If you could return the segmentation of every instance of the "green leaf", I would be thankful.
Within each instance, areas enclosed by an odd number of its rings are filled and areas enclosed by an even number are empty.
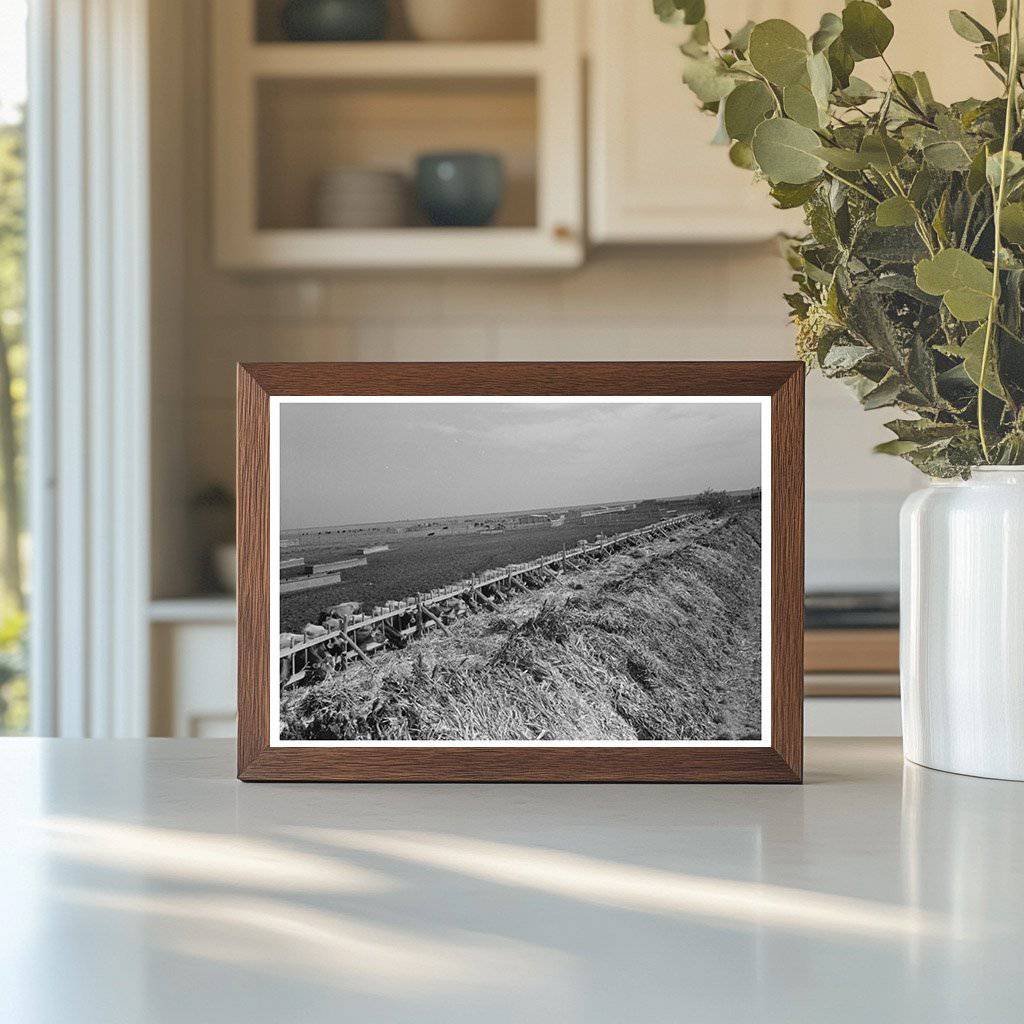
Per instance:
[[[905,152],[901,144],[893,137],[877,133],[873,133],[865,136],[861,143],[860,152],[869,162],[872,167],[883,173],[891,173],[904,157]]]
[[[1007,10],[1007,0],[993,0],[993,8],[997,27],[1006,16]]]
[[[971,161],[966,180],[966,187],[972,196],[977,194],[984,186],[986,182],[986,163],[988,156],[988,144],[979,150]]]
[[[913,204],[906,198],[902,196],[893,196],[880,203],[875,210],[875,222],[878,227],[885,228],[890,227],[909,226],[916,223],[917,215]]]
[[[736,87],[736,80],[728,74],[725,68],[717,59],[684,57],[683,62],[683,79],[685,83],[702,103],[709,104],[723,100]]]
[[[998,189],[1001,173],[1002,151],[998,150],[989,155],[986,161],[986,177],[990,186],[994,191]],[[1010,149],[1006,154],[1006,179],[1008,183],[1017,178],[1024,170],[1024,157],[1019,153]]]
[[[818,187],[818,181],[814,180],[808,183],[796,184],[781,182],[772,186],[771,195],[778,209],[791,209],[803,206],[815,193]]]
[[[894,30],[893,24],[883,12],[876,6],[863,0],[853,0],[843,10],[843,37],[855,56],[865,59],[880,57],[884,52],[893,38]]]
[[[867,285],[858,289],[849,305],[847,313],[847,324],[856,337],[874,350],[885,367],[899,370],[906,360],[905,345],[905,334],[896,327],[888,313],[891,298],[875,286]]]
[[[938,169],[950,171],[961,171],[969,169],[972,161],[961,143],[950,141],[941,141],[924,145],[922,152],[925,160],[930,164]]]
[[[929,254],[918,233],[910,228],[898,228],[880,229],[875,226],[872,219],[859,230],[856,243],[856,253],[862,259],[876,260],[884,264],[897,265],[915,264]]]
[[[819,54],[828,48],[840,35],[843,29],[842,19],[834,13],[826,13],[821,16],[819,28],[811,37],[811,43],[812,53]]]
[[[914,387],[927,404],[935,405],[940,402],[934,355],[928,342],[920,333],[916,333],[911,340],[907,363],[907,374]],[[909,392],[902,400],[911,400]]]
[[[690,25],[695,25],[705,19],[706,11],[706,7],[705,0],[676,0],[676,6],[681,7],[684,12],[684,23]]]
[[[694,26],[690,36],[690,43],[702,47],[706,47],[710,41],[710,30],[707,20],[702,20]]]
[[[813,130],[821,127],[820,110],[816,101],[809,88],[801,84],[793,84],[785,87],[783,91],[783,105],[785,113],[788,117],[797,123]]]
[[[763,82],[744,82],[737,86],[725,100],[724,109],[725,127],[730,137],[740,142],[749,143],[753,137],[754,129],[775,109],[775,100],[769,88]]]
[[[841,375],[857,368],[863,361],[873,356],[874,350],[868,346],[852,345],[841,345],[833,344],[820,359],[821,366],[823,370],[834,376]]]
[[[820,147],[814,153],[823,159],[830,165],[846,171],[854,171],[866,169],[872,165],[868,157],[857,152],[836,147]]]
[[[851,76],[855,66],[855,59],[850,49],[841,35],[828,48],[827,52],[829,64],[836,87],[843,90],[850,84]]]
[[[919,209],[935,187],[937,175],[931,168],[925,165],[915,174],[908,192],[908,197]]]
[[[828,106],[833,84],[833,79],[826,55],[818,54],[809,58],[807,62],[807,74],[810,90],[821,112],[820,123],[824,125],[827,121]]]
[[[963,369],[975,386],[980,386],[982,361],[984,353],[985,325],[982,324],[972,332],[955,352],[963,359]],[[998,378],[994,362],[994,344],[990,344],[990,349],[986,367],[984,390],[1005,402],[1006,394]]]
[[[839,241],[836,220],[830,203],[816,201],[808,205],[805,212],[808,225],[816,242],[827,250],[834,250],[839,247]]]
[[[942,297],[947,307],[954,317],[965,322],[976,321],[987,317],[991,299],[992,275],[983,262],[962,249],[944,249],[932,258],[922,260],[915,266],[915,274],[918,287],[926,293]]]
[[[1014,202],[1004,206],[1001,216],[1001,235],[1008,242],[1024,245],[1024,202]]]
[[[752,30],[755,26],[755,22],[751,21],[747,21],[742,27],[731,34],[728,42],[723,48],[738,53],[746,53],[749,47],[750,38]]]
[[[912,298],[923,305],[936,308],[942,303],[938,297],[928,295],[920,290],[917,286],[914,277],[903,273],[890,273],[876,279],[873,283],[874,290],[879,293],[889,292],[895,294],[899,293]]]
[[[741,141],[736,141],[731,146],[729,152],[729,158],[731,163],[736,166],[748,170],[758,170],[757,165],[752,148],[747,142]]]
[[[922,71],[915,71],[912,76],[916,86],[918,96],[927,104],[934,103],[934,98],[930,83],[926,73]]]
[[[667,23],[677,20],[678,14],[675,4],[672,0],[653,0],[653,10],[660,20]]]
[[[899,91],[913,100],[919,99],[918,94],[917,85],[912,76],[901,72],[894,72],[892,76],[893,82]]]
[[[898,419],[885,424],[886,429],[892,431],[899,440],[921,443],[929,443],[951,438],[958,435],[964,429],[957,423],[940,423],[925,419]]]
[[[786,118],[772,118],[759,124],[754,133],[752,145],[757,162],[765,176],[773,183],[802,184],[816,179],[821,173],[826,162],[818,156],[819,140],[815,132]]]
[[[688,25],[696,25],[705,18],[705,0],[653,0],[654,13],[665,23],[677,23],[681,21]]]
[[[962,10],[950,10],[948,14],[950,23],[958,35],[970,42],[978,44],[994,40],[994,35],[978,21]]]
[[[751,33],[748,58],[757,70],[771,83],[783,87],[795,83],[802,77],[806,69],[809,47],[808,41],[801,31],[788,22],[781,19],[770,19],[755,26]]]
[[[945,189],[942,194],[940,201],[931,222],[932,226],[935,231],[941,246],[946,247],[950,246],[950,241],[946,226],[950,194],[949,189]]]
[[[856,76],[850,76],[847,86],[841,90],[840,96],[844,103],[851,105],[858,105],[875,98],[879,93],[868,83]]]
[[[899,456],[915,450],[920,447],[920,442],[895,439],[875,445],[873,451],[878,454],[883,454]]]
[[[716,131],[709,143],[714,146],[728,146],[731,141],[724,125],[724,111],[723,106],[720,102],[716,118]]]
[[[1009,46],[1010,40],[1009,33],[1003,33],[998,37],[998,41],[988,42],[981,45],[978,56],[985,61],[1000,68],[1004,71],[1008,71],[1009,63]]]
[[[867,411],[894,405],[902,389],[899,377],[894,374],[876,387],[867,392],[861,399],[862,407]]]

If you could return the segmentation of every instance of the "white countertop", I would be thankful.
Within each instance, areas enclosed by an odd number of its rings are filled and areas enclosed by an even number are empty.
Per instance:
[[[636,1022],[1004,1022],[1019,1018],[1024,1002],[1024,785],[947,775],[904,764],[893,740],[810,740],[804,787],[705,786],[243,785],[233,780],[234,745],[223,741],[66,741],[0,740],[0,1020],[5,1024],[307,1022]]]

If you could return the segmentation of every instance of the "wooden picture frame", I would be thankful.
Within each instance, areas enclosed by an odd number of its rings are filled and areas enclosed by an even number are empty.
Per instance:
[[[237,374],[238,706],[238,778],[245,781],[707,782],[800,782],[802,777],[803,653],[804,366],[796,361],[750,362],[283,363],[239,364]],[[770,732],[757,746],[551,745],[539,741],[519,746],[410,743],[405,745],[281,746],[271,741],[271,694],[279,673],[272,659],[270,599],[271,546],[271,398],[299,396],[552,396],[636,396],[639,402],[650,396],[713,397],[759,396],[770,413],[770,493],[763,498],[770,530],[770,657]]]

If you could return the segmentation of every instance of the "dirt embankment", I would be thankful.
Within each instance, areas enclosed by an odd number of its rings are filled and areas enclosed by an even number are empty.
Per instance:
[[[283,739],[446,740],[605,740],[756,739],[760,735],[761,642],[759,510],[751,507],[721,517],[720,526],[705,534],[708,523],[637,551],[615,555],[603,563],[511,600],[495,612],[477,615],[457,625],[452,636],[435,635],[362,666],[282,697],[281,718]]]

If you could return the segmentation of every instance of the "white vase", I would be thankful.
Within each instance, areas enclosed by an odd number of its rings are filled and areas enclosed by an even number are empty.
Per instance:
[[[975,469],[970,480],[938,481],[908,497],[901,512],[901,624],[900,655],[904,753],[909,760],[928,767],[963,774],[1024,781],[1024,467],[985,467]]]

